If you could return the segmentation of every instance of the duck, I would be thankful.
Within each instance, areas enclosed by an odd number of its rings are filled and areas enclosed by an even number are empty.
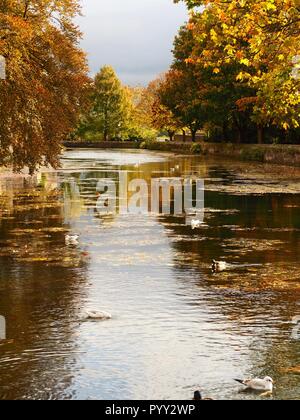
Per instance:
[[[211,398],[203,398],[201,392],[198,390],[194,392],[194,396],[193,400],[196,401],[210,400],[214,400]]]
[[[194,401],[203,400],[202,395],[200,391],[195,391],[194,393],[194,397],[193,399]]]
[[[274,383],[273,379],[269,376],[264,377],[263,379],[259,378],[249,379],[244,380],[240,379],[235,379],[235,381],[245,386],[248,390],[265,392],[266,393],[273,393]]]
[[[79,236],[78,234],[67,234],[65,237],[65,241],[66,245],[76,245],[78,244]]]
[[[228,269],[228,265],[227,263],[223,261],[219,261],[213,260],[212,265],[212,271],[215,272],[220,272],[224,271]]]
[[[191,222],[191,226],[192,230],[199,229],[201,227],[202,223],[200,220],[193,219]]]
[[[84,317],[85,320],[95,320],[101,321],[108,320],[112,318],[112,315],[109,313],[104,311],[92,310],[87,310]]]

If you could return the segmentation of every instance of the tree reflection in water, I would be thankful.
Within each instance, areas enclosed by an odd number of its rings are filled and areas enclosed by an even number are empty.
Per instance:
[[[1,362],[0,373],[0,398],[58,398],[62,391],[67,398],[65,391],[72,381],[72,372],[68,367],[77,353],[77,349],[75,337],[78,326],[78,311],[82,305],[88,261],[81,248],[65,247],[65,235],[71,228],[65,223],[63,211],[63,196],[58,184],[56,174],[50,173],[39,179],[27,179],[20,176],[2,178],[1,183],[0,250],[0,313],[6,317],[8,338],[13,339],[13,343],[4,343],[0,348]]]

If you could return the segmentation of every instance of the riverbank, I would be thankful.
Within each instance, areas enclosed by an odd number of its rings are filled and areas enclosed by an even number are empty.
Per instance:
[[[64,143],[64,147],[69,148],[76,148],[89,149],[87,148],[96,149],[139,149],[140,147],[140,142],[130,142],[128,141],[124,142],[114,141],[110,141],[106,142],[102,141],[103,142],[66,142]]]
[[[169,152],[182,153],[217,156],[227,158],[263,163],[278,164],[292,166],[300,166],[300,146],[296,145],[259,145],[247,144],[217,143],[207,143],[203,142],[194,144],[188,143],[166,143],[154,142],[156,143],[147,144],[145,148],[152,150],[157,150]]]
[[[67,142],[64,147],[71,148],[86,148],[109,149],[137,149],[141,147],[148,150],[188,154],[209,155],[236,159],[244,161],[250,161],[263,163],[278,164],[292,166],[300,166],[300,145],[264,145],[221,143],[211,143],[199,142],[193,144],[189,142],[147,142],[142,144],[135,142],[121,142],[75,143]]]
[[[243,145],[229,144],[210,144],[206,143],[203,148],[204,153],[239,159],[245,161],[251,161],[264,163],[285,165],[292,166],[300,166],[300,146],[296,145],[251,145],[247,144]]]

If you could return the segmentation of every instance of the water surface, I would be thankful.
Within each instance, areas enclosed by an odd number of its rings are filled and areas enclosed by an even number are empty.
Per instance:
[[[0,399],[190,399],[195,389],[202,389],[204,394],[219,399],[245,399],[262,397],[240,393],[240,387],[232,378],[270,375],[277,381],[273,399],[300,399],[300,376],[288,370],[300,365],[300,341],[292,338],[292,318],[300,314],[300,171],[294,169],[137,151],[70,150],[64,154],[60,171],[44,171],[33,179],[0,174],[0,314],[6,318],[8,341],[0,343]],[[205,178],[205,222],[200,229],[193,231],[183,217],[168,215],[128,215],[100,216],[96,209],[97,183],[102,178],[117,182],[124,170],[130,179],[141,178],[148,180],[159,177]],[[82,322],[82,315],[89,307],[112,312],[113,320],[106,322]],[[210,265],[213,258],[235,264],[228,272],[213,274]],[[65,236],[70,233],[80,234],[79,245],[65,245]]]

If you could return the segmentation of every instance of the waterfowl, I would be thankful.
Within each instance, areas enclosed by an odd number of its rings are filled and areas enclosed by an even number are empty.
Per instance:
[[[97,320],[99,321],[104,320],[108,320],[112,318],[112,315],[109,313],[104,311],[90,310],[88,311],[86,311],[84,318],[86,320]]]
[[[76,245],[78,244],[79,236],[80,235],[74,234],[69,234],[65,236],[65,241],[66,245]]]
[[[200,220],[193,219],[191,222],[191,226],[192,230],[199,229],[201,227],[202,223]]]
[[[212,271],[215,272],[220,272],[224,271],[228,269],[228,265],[227,263],[223,261],[219,261],[213,260],[212,265]]]
[[[231,270],[235,270],[242,269],[244,270],[256,267],[260,267],[263,265],[259,264],[231,264],[227,263],[224,261],[219,261],[213,260],[212,265],[212,270],[214,273],[219,272],[220,272],[231,269]]]
[[[211,398],[203,398],[201,393],[199,390],[194,392],[194,396],[193,400],[195,401],[210,400],[214,400]]]
[[[267,376],[263,379],[258,378],[243,380],[239,379],[235,379],[235,381],[245,386],[248,390],[259,391],[268,393],[272,393],[273,392],[274,382],[272,378],[268,376]]]
[[[194,397],[193,399],[194,401],[203,400],[202,395],[200,391],[195,391],[194,393]]]

